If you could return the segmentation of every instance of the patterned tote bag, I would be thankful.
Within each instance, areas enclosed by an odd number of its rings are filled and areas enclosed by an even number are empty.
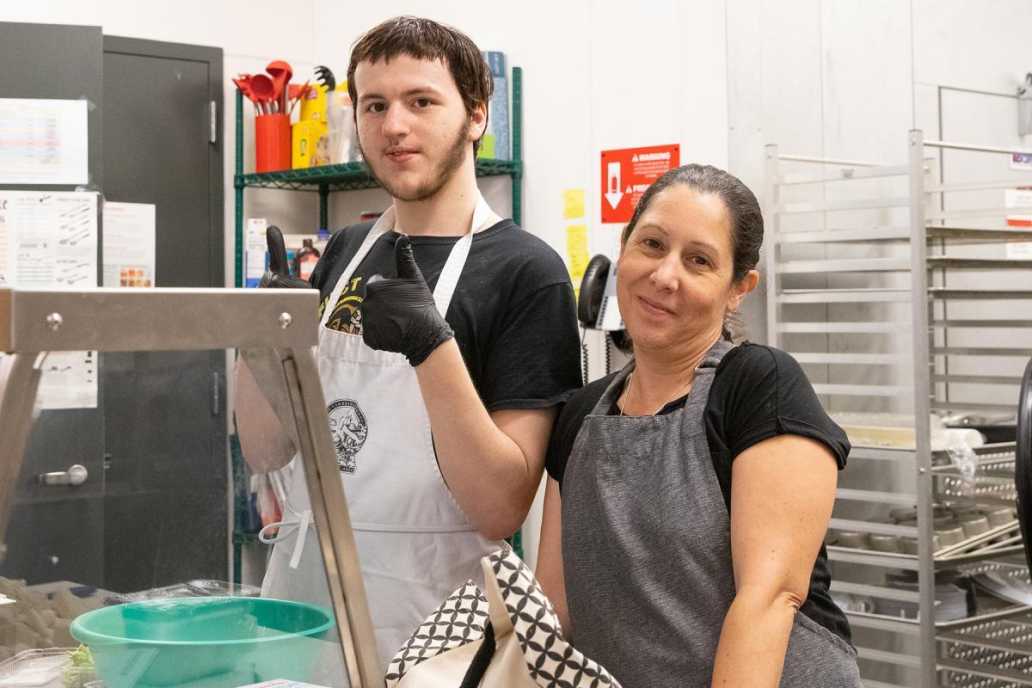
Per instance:
[[[470,580],[453,593],[416,631],[396,655],[387,669],[386,688],[620,688],[620,684],[599,664],[585,657],[563,638],[558,617],[530,570],[510,549],[506,548],[481,559],[486,584],[483,592]]]

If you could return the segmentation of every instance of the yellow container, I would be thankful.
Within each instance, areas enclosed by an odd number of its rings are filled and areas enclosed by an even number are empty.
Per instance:
[[[325,122],[326,118],[327,100],[326,93],[321,85],[316,84],[312,84],[301,98],[300,103],[300,113],[299,117],[301,121],[318,121]]]
[[[312,84],[305,95],[301,98],[299,120],[310,120],[327,121],[328,95],[323,86],[318,84]],[[347,80],[336,85],[335,91],[347,93]]]
[[[329,164],[329,146],[328,127],[325,121],[313,120],[303,120],[292,124],[292,168],[295,169],[319,166]]]

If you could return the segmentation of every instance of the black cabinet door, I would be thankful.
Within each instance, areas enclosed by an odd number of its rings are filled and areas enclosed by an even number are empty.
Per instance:
[[[103,354],[100,377],[105,391],[104,422],[108,465],[105,506],[105,581],[110,590],[133,591],[201,577],[224,579],[228,576],[228,522],[224,351]],[[105,36],[104,43],[104,128],[108,133],[104,152],[105,200],[156,205],[156,287],[223,287],[222,149],[219,128],[222,94],[222,56],[218,49]]]

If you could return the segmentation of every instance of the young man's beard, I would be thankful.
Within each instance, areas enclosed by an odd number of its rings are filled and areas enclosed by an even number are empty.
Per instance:
[[[436,195],[452,177],[461,166],[465,158],[467,147],[472,146],[467,137],[473,123],[468,121],[460,129],[443,157],[430,172],[427,180],[413,191],[407,193],[396,187],[388,180],[379,174],[372,164],[368,165],[372,175],[392,197],[405,202],[416,202],[426,200]],[[368,158],[363,152],[363,156],[368,162]]]

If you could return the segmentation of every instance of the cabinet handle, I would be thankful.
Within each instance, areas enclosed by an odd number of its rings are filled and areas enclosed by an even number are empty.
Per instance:
[[[61,471],[45,473],[38,476],[38,482],[43,485],[52,486],[66,485],[76,487],[85,483],[88,478],[88,471],[85,466],[78,464],[74,464],[65,471]]]

